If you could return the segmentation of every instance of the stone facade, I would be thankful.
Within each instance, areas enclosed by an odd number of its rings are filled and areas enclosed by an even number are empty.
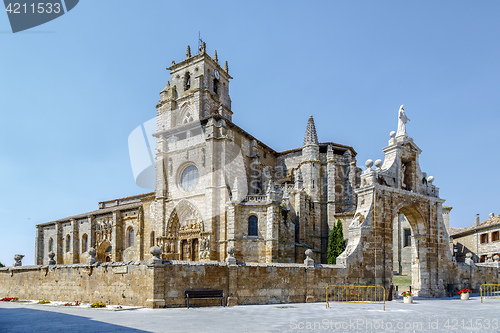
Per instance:
[[[272,262],[295,263],[303,261],[306,248],[313,251],[312,259],[325,264],[329,229],[340,215],[355,209],[356,196],[353,190],[359,187],[361,169],[356,167],[356,153],[352,147],[331,142],[319,143],[312,115],[308,120],[303,146],[281,152],[275,151],[233,123],[229,87],[230,76],[226,65],[223,69],[216,58],[206,55],[204,45],[194,57],[188,52],[185,60],[179,63],[172,62],[169,84],[161,91],[156,116],[156,192],[99,203],[99,210],[39,225],[37,235],[36,264],[48,264],[48,252],[54,252],[57,264],[85,263],[90,248],[96,248],[98,261],[148,260],[148,248],[155,245],[162,248],[164,260],[183,260],[187,261],[210,260],[225,261],[228,247],[234,247],[237,262]]]
[[[492,212],[488,219],[482,222],[479,221],[479,216],[476,217],[475,225],[467,228],[452,228],[451,233],[450,242],[452,243],[451,248],[456,258],[456,262],[465,262],[467,252],[472,254],[472,259],[476,262],[493,262],[493,258],[496,254],[500,256],[500,215],[495,216]]]

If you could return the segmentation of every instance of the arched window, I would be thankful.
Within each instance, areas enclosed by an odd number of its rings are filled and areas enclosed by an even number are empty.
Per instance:
[[[150,235],[150,247],[153,247],[155,244],[155,234],[153,230]]]
[[[130,247],[134,246],[134,232],[133,228],[130,227],[127,232],[127,243],[128,247]]]
[[[87,242],[88,238],[87,234],[84,234],[82,237],[82,253],[87,252],[88,250],[88,244]]]
[[[71,236],[68,234],[66,237],[66,252],[70,252],[71,246],[70,248],[71,242]]]
[[[48,250],[49,252],[53,252],[53,240],[51,237],[49,240]]]
[[[258,220],[257,216],[253,215],[251,215],[248,219],[248,236],[258,236]]]
[[[189,90],[190,88],[190,74],[188,71],[185,75],[185,79],[184,90]]]
[[[213,84],[213,90],[215,94],[218,94],[218,88],[219,80],[218,80],[215,78],[214,77]]]

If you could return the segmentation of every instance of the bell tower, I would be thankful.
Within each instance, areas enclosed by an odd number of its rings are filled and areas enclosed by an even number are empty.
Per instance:
[[[232,120],[231,101],[229,94],[229,80],[233,78],[228,74],[228,64],[226,60],[224,68],[220,67],[216,50],[211,58],[206,52],[206,45],[203,41],[198,53],[192,56],[190,46],[187,47],[186,58],[178,63],[172,62],[171,66],[167,68],[170,72],[170,80],[160,94],[160,100],[157,106],[157,133],[186,125],[194,121],[198,121],[211,115],[217,114],[231,121]]]

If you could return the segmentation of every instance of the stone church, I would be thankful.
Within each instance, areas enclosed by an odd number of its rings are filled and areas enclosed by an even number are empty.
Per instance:
[[[303,263],[305,250],[312,249],[315,262],[325,263],[329,230],[339,218],[343,221],[345,237],[356,210],[357,197],[354,190],[360,187],[361,169],[356,166],[356,152],[352,147],[332,142],[319,143],[312,115],[307,121],[303,146],[279,152],[268,146],[234,123],[229,92],[230,77],[227,61],[223,67],[219,64],[217,53],[209,57],[204,42],[193,57],[188,46],[185,60],[170,65],[170,80],[160,94],[156,115],[155,192],[101,202],[97,210],[38,225],[36,241],[36,264],[48,264],[50,252],[54,252],[57,264],[85,263],[90,248],[96,248],[98,261],[134,261],[150,259],[149,247],[161,246],[163,259],[191,261],[206,260],[225,261],[228,248],[233,247],[237,262],[269,262]],[[394,270],[403,274],[411,259],[410,243],[411,231],[403,215],[394,219]]]
[[[188,48],[185,60],[170,65],[170,81],[160,93],[156,117],[155,192],[102,202],[97,210],[38,225],[36,241],[36,264],[48,264],[49,252],[54,252],[56,262],[62,264],[85,263],[90,248],[96,248],[98,261],[121,261],[144,260],[150,258],[149,248],[154,245],[161,246],[165,260],[225,260],[228,247],[234,247],[236,260],[248,262],[303,262],[305,249],[312,249],[316,262],[325,262],[329,228],[339,218],[345,219],[345,213],[355,210],[356,198],[353,189],[359,187],[361,170],[356,165],[356,152],[352,147],[332,142],[319,143],[312,115],[307,121],[303,146],[279,152],[271,148],[234,123],[229,92],[230,77],[227,62],[223,68],[219,63],[217,55],[208,56],[204,42],[194,56]]]

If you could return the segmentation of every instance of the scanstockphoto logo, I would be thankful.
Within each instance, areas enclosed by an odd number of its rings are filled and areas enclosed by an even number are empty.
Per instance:
[[[16,0],[4,0],[5,7],[13,33],[20,32],[43,24],[53,20],[63,15],[73,9],[78,4],[79,0],[47,0],[43,1],[31,0],[26,0],[22,1]]]

